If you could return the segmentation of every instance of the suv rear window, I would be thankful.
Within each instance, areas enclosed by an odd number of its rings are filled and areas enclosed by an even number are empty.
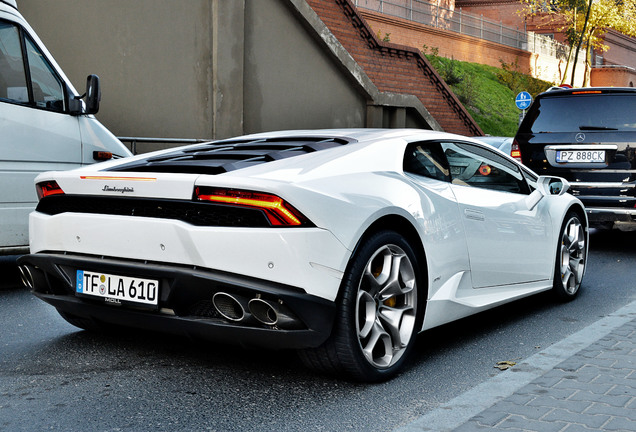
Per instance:
[[[587,95],[569,95],[541,98],[534,102],[539,104],[536,110],[531,110],[529,114],[533,112],[535,117],[531,122],[525,123],[530,125],[530,130],[519,132],[543,133],[614,130],[623,131],[636,131],[636,94],[591,94]]]

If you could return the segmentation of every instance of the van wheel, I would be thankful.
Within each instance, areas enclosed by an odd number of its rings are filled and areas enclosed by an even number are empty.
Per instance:
[[[423,316],[423,297],[418,289],[419,269],[417,258],[411,246],[400,234],[392,231],[382,231],[373,235],[360,247],[350,263],[342,283],[336,318],[331,336],[323,345],[315,349],[301,351],[300,357],[307,366],[323,371],[345,375],[357,381],[375,382],[391,378],[400,370],[413,347],[416,335],[421,328]]]

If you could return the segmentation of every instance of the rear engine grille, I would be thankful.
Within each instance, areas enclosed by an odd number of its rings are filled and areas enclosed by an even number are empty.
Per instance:
[[[62,195],[53,195],[42,199],[37,206],[37,211],[51,215],[56,215],[64,212],[145,217],[177,220],[198,226],[253,227],[267,227],[271,226],[266,216],[261,210],[255,209],[205,203],[171,200],[109,197]]]
[[[242,140],[231,139],[184,147],[159,155],[150,155],[146,158],[140,159],[111,168],[105,171],[188,173],[215,175],[274,161],[338,147],[356,141],[352,139],[325,136],[321,137],[300,137],[248,139]]]

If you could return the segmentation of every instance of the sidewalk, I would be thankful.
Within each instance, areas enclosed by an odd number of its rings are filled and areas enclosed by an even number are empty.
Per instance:
[[[461,432],[494,430],[499,431],[575,432],[588,431],[636,431],[636,300],[630,304],[481,384],[395,432],[448,431]]]

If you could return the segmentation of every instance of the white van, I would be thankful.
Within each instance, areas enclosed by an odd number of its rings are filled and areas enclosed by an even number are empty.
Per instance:
[[[92,115],[98,111],[100,95],[98,76],[88,76],[86,94],[81,96],[74,88],[30,26],[19,13],[15,0],[0,0],[0,255],[28,253],[28,215],[35,207],[37,200],[33,179],[41,172],[52,170],[66,170],[108,159],[130,156],[130,151]]]

